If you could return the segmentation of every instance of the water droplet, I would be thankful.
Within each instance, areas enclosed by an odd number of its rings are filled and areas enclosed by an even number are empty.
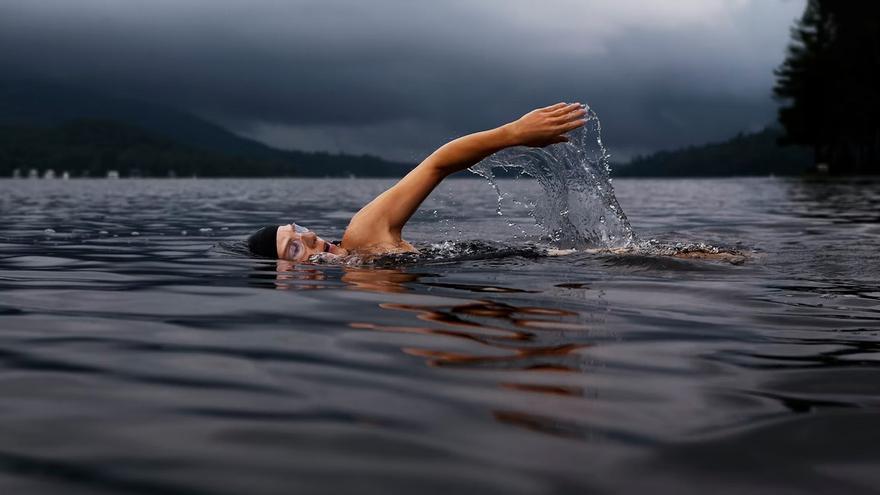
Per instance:
[[[46,228],[44,231],[45,234],[53,234],[57,232],[55,230],[50,228]]]
[[[210,228],[201,228],[200,227],[199,232],[204,233],[210,232],[214,229]]]
[[[132,231],[131,234],[133,236],[140,236],[140,232],[136,231]]]

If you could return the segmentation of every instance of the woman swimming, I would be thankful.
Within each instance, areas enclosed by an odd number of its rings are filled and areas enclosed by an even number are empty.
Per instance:
[[[375,198],[354,215],[345,231],[341,242],[337,245],[324,240],[308,229],[293,223],[286,225],[263,227],[249,237],[247,241],[250,252],[259,256],[296,262],[306,261],[313,255],[326,252],[342,256],[351,255],[373,255],[389,253],[413,252],[417,250],[402,238],[403,227],[427,197],[447,176],[470,167],[490,155],[505,148],[516,146],[543,147],[568,140],[565,134],[584,125],[587,111],[581,103],[559,103],[531,111],[517,120],[493,129],[475,133],[454,140],[439,148],[393,186]]]

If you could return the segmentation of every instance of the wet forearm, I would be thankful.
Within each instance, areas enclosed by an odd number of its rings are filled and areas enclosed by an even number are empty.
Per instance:
[[[514,121],[497,128],[468,135],[454,140],[435,151],[420,167],[426,166],[444,176],[460,171],[473,165],[491,154],[508,147],[521,145],[535,147],[541,147],[569,141],[565,134],[585,125],[587,110],[583,104],[561,102],[550,106],[533,110]]]
[[[496,128],[467,135],[454,140],[441,147],[424,161],[445,176],[465,169],[477,163],[488,156],[503,149],[517,144],[513,134],[507,125]]]

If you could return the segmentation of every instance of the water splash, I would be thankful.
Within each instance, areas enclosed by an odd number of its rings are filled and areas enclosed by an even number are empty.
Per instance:
[[[309,263],[354,266],[388,267],[414,265],[422,266],[470,261],[502,261],[516,265],[516,259],[531,260],[548,257],[569,256],[577,263],[594,257],[610,256],[616,260],[616,264],[630,264],[645,265],[644,257],[657,258],[675,258],[687,260],[710,260],[739,265],[751,258],[749,254],[738,249],[715,246],[700,242],[666,242],[652,239],[647,241],[638,241],[626,247],[609,248],[605,247],[574,249],[561,249],[549,247],[545,244],[526,242],[511,243],[485,240],[445,241],[418,245],[418,252],[373,254],[354,254],[343,256],[327,253],[316,253],[309,258]],[[652,266],[666,269],[670,266],[664,263]],[[246,246],[242,243],[241,251],[247,252]]]
[[[586,125],[568,134],[569,142],[552,145],[544,148],[515,147],[496,153],[470,168],[470,171],[487,179],[498,196],[497,214],[503,215],[503,202],[508,198],[516,205],[530,207],[530,214],[545,231],[548,238],[555,245],[562,248],[625,248],[636,244],[636,236],[615,196],[610,174],[609,156],[601,140],[601,123],[596,113],[587,106]],[[497,167],[505,171],[515,171],[534,178],[544,190],[534,203],[524,203],[503,192],[494,171]]]
[[[545,246],[532,243],[510,244],[504,242],[483,240],[468,240],[450,241],[438,242],[418,245],[418,252],[366,254],[353,254],[342,256],[326,253],[316,253],[309,258],[310,263],[322,264],[356,266],[389,267],[411,265],[423,265],[457,263],[466,261],[513,260],[514,258],[533,259],[557,255]]]

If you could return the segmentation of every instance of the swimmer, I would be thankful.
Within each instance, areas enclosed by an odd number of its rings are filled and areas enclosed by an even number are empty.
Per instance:
[[[531,111],[514,121],[493,129],[467,135],[449,142],[435,151],[393,186],[375,198],[353,216],[339,245],[326,241],[307,228],[294,223],[262,227],[247,239],[248,249],[256,256],[302,263],[318,253],[329,253],[340,256],[356,255],[365,256],[393,253],[416,252],[415,248],[401,237],[406,223],[432,191],[449,175],[466,169],[492,154],[506,148],[516,146],[542,147],[568,141],[565,134],[584,125],[587,112],[584,105],[577,103],[568,104],[564,102]]]

